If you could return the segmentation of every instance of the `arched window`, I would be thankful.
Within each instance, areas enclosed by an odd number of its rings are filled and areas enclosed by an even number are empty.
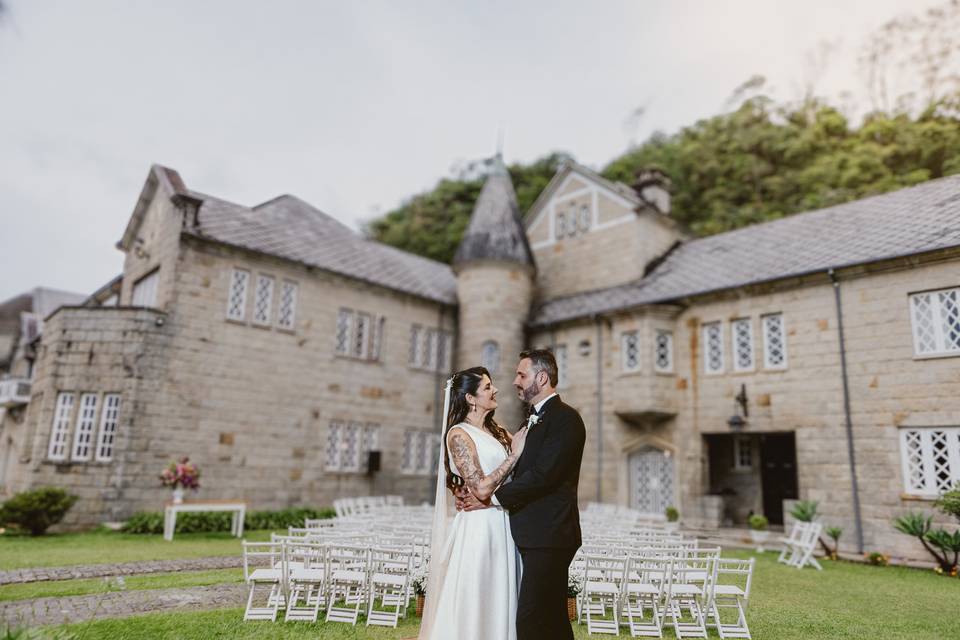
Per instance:
[[[490,340],[483,343],[481,353],[481,365],[489,371],[492,375],[498,372],[500,359],[500,350],[498,344],[494,341]]]

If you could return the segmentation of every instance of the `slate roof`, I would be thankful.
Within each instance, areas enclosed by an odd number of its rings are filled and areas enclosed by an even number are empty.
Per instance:
[[[696,295],[838,268],[931,251],[960,245],[960,174],[892,192],[686,242],[676,249],[646,277],[636,282],[600,290],[576,294],[543,302],[531,313],[531,326],[543,326],[567,320],[654,303],[665,303]]]
[[[498,260],[534,266],[535,263],[521,217],[514,188],[508,172],[498,154],[493,170],[485,182],[474,208],[466,231],[455,253],[453,264],[457,265],[476,260]]]
[[[294,196],[285,195],[250,208],[190,190],[187,195],[202,201],[198,214],[198,226],[185,231],[194,235],[270,254],[430,300],[450,305],[456,304],[456,284],[453,272],[449,266],[364,238],[333,218]]]

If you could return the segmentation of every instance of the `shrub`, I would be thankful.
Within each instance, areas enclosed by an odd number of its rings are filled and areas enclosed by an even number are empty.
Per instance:
[[[950,490],[942,494],[933,505],[945,514],[955,517],[960,522],[960,482]]]
[[[919,513],[909,513],[894,520],[894,526],[898,531],[917,538],[928,552],[934,557],[942,571],[948,574],[952,572],[957,565],[956,553],[952,564],[948,556],[953,542],[953,537],[960,535],[956,533],[952,535],[941,529],[935,530],[931,529],[932,516],[925,516]],[[941,549],[940,554],[932,547],[931,543]],[[958,550],[960,550],[960,538],[958,538]]]
[[[262,529],[273,530],[281,530],[290,527],[303,527],[306,519],[327,519],[335,516],[335,511],[329,508],[319,509],[303,507],[295,507],[276,511],[258,511],[246,513],[244,528],[252,530]],[[195,512],[178,515],[176,533],[230,531],[231,514],[224,512]],[[159,534],[163,532],[163,514],[155,512],[138,512],[126,521],[121,529],[125,532],[139,534]]]
[[[866,559],[870,564],[877,566],[887,566],[889,563],[889,556],[886,555],[879,552],[873,552],[864,555]]]
[[[769,523],[767,518],[761,514],[754,514],[749,517],[748,522],[750,529],[757,531],[766,531]]]
[[[834,542],[833,548],[829,554],[829,558],[836,560],[838,556],[838,550],[839,540],[842,534],[842,528],[834,526],[825,528],[825,532]]]
[[[675,522],[679,520],[679,512],[676,508],[672,506],[668,506],[665,510],[665,516],[669,522]]]
[[[790,512],[792,517],[798,521],[805,522],[812,522],[817,518],[818,502],[816,501],[798,501]]]
[[[20,528],[27,530],[34,536],[43,535],[49,527],[61,521],[67,512],[77,501],[78,497],[69,494],[61,488],[51,487],[42,487],[33,490],[22,492],[7,500],[0,509],[0,522],[15,525]]]

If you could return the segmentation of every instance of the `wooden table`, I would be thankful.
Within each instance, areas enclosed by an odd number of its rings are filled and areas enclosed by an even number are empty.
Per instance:
[[[246,503],[241,501],[228,501],[215,500],[211,501],[185,501],[181,503],[166,502],[164,512],[164,540],[173,541],[175,529],[177,514],[187,512],[232,512],[231,534],[237,537],[241,537],[243,533],[246,508]]]

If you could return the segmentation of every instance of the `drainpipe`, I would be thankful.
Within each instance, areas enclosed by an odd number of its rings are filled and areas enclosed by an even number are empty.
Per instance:
[[[597,502],[602,502],[603,457],[603,366],[602,329],[603,325],[602,320],[598,315],[595,319],[597,331],[596,335],[597,347],[597,371],[596,375],[597,393],[597,436],[598,440],[597,453],[597,486],[596,488]]]
[[[858,486],[850,404],[850,397],[846,359],[841,296],[839,283],[833,269],[829,269],[828,274],[833,285],[837,316],[844,404],[846,438],[851,478],[853,505],[858,552],[862,554],[864,550],[863,534],[859,493]]]

